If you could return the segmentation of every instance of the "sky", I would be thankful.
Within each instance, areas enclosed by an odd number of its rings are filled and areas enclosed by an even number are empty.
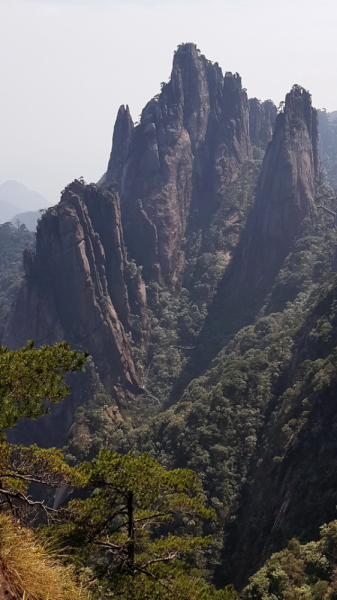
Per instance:
[[[160,83],[169,79],[174,49],[182,42],[195,42],[207,59],[218,62],[224,71],[239,72],[249,96],[263,100],[271,98],[278,106],[294,83],[300,84],[312,93],[314,107],[337,111],[337,78],[334,73],[337,62],[336,28],[337,0],[138,0],[0,0],[0,183],[13,179],[40,193],[52,204],[58,202],[61,190],[74,178],[82,176],[88,182],[97,182],[106,169],[110,153],[113,126],[120,104],[129,104],[133,118],[137,120],[143,107],[160,89]]]

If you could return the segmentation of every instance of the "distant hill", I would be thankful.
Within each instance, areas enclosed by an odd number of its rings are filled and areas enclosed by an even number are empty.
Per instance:
[[[10,219],[13,224],[17,226],[18,222],[25,225],[29,231],[35,231],[37,224],[38,219],[42,216],[41,215],[40,211],[27,211],[29,212],[25,212],[19,213],[14,215],[14,217]]]
[[[46,207],[51,204],[40,194],[34,191],[29,190],[26,186],[21,183],[14,181],[7,181],[0,186],[0,202],[4,202],[14,206],[14,209],[7,219],[11,219],[16,213],[20,212],[35,211]]]
[[[8,222],[12,220],[14,214],[20,210],[19,207],[15,206],[12,204],[6,201],[2,200],[0,200],[0,223],[3,223]]]

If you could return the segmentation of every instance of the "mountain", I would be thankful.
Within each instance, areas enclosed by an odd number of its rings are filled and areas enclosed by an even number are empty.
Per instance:
[[[318,123],[317,112],[312,108],[310,94],[299,86],[295,86],[286,97],[284,111],[277,116],[272,140],[268,146],[261,169],[257,186],[255,201],[237,247],[220,283],[214,300],[210,308],[195,352],[201,356],[197,367],[199,371],[223,346],[227,338],[242,327],[252,322],[263,305],[284,262],[301,230],[302,224],[306,219],[312,220],[316,219],[315,196],[315,180],[319,177],[321,169],[318,142]],[[284,306],[284,299],[273,296],[271,303],[272,311],[281,310]],[[294,299],[288,294],[287,301]]]
[[[120,222],[119,201],[117,194],[112,190],[101,190],[93,186],[85,187],[79,182],[75,182],[64,191],[59,205],[47,211],[38,226],[36,236],[36,255],[26,250],[24,257],[26,281],[21,289],[5,326],[3,343],[12,348],[19,348],[29,339],[34,339],[38,345],[68,339],[73,346],[89,348],[107,390],[123,403],[123,398],[131,391],[136,392],[139,386],[126,330],[132,330],[130,304],[141,319],[146,313],[144,287],[136,274],[134,278],[125,273],[127,265]]]
[[[9,203],[14,205],[15,209],[11,216],[11,219],[15,213],[25,211],[33,211],[45,208],[51,204],[43,197],[43,196],[36,192],[29,190],[21,183],[14,181],[8,181],[0,185],[0,201]]]
[[[184,267],[185,257],[184,239],[192,213],[198,211],[200,220],[207,221],[217,208],[228,185],[235,179],[242,164],[252,156],[249,134],[249,106],[246,92],[242,89],[240,76],[229,73],[223,74],[217,63],[213,64],[202,56],[193,43],[179,46],[174,58],[170,82],[164,85],[160,94],[149,102],[142,112],[140,123],[134,127],[128,108],[121,107],[116,122],[113,139],[113,145],[105,181],[117,181],[121,199],[126,243],[131,257],[142,266],[145,280],[155,279],[171,286],[177,281]]]
[[[277,109],[273,102],[269,100],[261,103],[257,98],[249,99],[249,127],[251,142],[257,148],[261,147],[265,150],[272,137],[275,122],[277,114]]]
[[[294,85],[278,110],[270,100],[248,99],[238,74],[226,73],[203,56],[194,44],[181,44],[174,55],[171,79],[143,110],[139,124],[134,124],[127,105],[118,110],[107,171],[97,186],[76,180],[65,188],[59,204],[46,210],[37,224],[36,247],[24,251],[25,278],[4,324],[3,343],[16,349],[32,338],[38,345],[66,339],[75,348],[88,348],[91,356],[85,374],[72,378],[72,394],[42,421],[22,423],[7,434],[13,441],[64,446],[69,462],[93,458],[102,447],[118,451],[147,451],[168,468],[189,467],[199,474],[207,499],[217,512],[218,522],[205,526],[215,541],[206,566],[219,587],[232,580],[241,590],[255,571],[258,584],[263,576],[259,570],[274,551],[282,551],[294,535],[304,543],[319,539],[319,526],[334,519],[337,500],[335,431],[337,292],[334,218],[337,202],[327,167],[327,138],[331,133],[331,122],[320,114],[321,143],[318,134],[318,116],[307,90]],[[280,597],[269,587],[262,599]]]
[[[71,184],[63,195],[60,204],[46,211],[38,225],[35,256],[25,255],[26,281],[8,318],[2,342],[12,348],[20,347],[29,338],[39,343],[52,343],[64,338],[77,347],[88,347],[107,393],[111,394],[118,406],[125,406],[124,396],[148,386],[149,370],[153,378],[157,362],[163,362],[153,335],[150,347],[144,281],[151,285],[150,303],[161,303],[166,283],[172,291],[182,278],[186,263],[193,261],[195,225],[200,229],[201,256],[210,256],[211,240],[202,241],[203,229],[220,215],[227,233],[217,255],[217,263],[208,296],[213,295],[217,281],[237,241],[249,204],[247,196],[239,208],[235,206],[237,190],[231,203],[226,200],[227,190],[239,180],[241,167],[251,159],[251,147],[248,125],[248,100],[239,76],[228,73],[223,77],[220,67],[206,60],[192,43],[180,46],[175,55],[170,83],[144,109],[140,124],[134,128],[127,109],[122,108],[117,117],[109,166],[102,187],[86,187],[78,181]],[[181,360],[181,351],[170,348],[164,359],[167,363],[165,387],[169,383]],[[137,376],[128,336],[132,337],[133,355],[137,357]],[[120,200],[114,188],[113,176],[120,191]],[[149,392],[157,397],[157,390],[151,388]],[[255,173],[253,162],[248,169]],[[160,299],[154,299],[159,291]]]

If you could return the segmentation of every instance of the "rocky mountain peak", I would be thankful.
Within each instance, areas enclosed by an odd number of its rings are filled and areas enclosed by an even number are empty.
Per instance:
[[[184,267],[184,238],[191,210],[196,211],[207,217],[216,209],[228,186],[237,176],[242,163],[251,157],[249,130],[248,100],[239,76],[228,73],[224,77],[219,66],[210,62],[202,55],[194,44],[181,44],[175,54],[170,81],[162,87],[161,93],[150,101],[143,110],[139,125],[132,128],[131,119],[125,109],[120,110],[116,122],[112,153],[105,179],[106,184],[115,178],[120,190],[126,241],[129,253],[143,269],[145,280],[162,280],[173,287]]]
[[[307,140],[307,145],[311,145],[311,149],[308,168],[313,170],[313,177],[317,176],[320,172],[321,168],[319,153],[318,128],[318,119],[317,112],[312,106],[312,102],[310,93],[299,85],[294,85],[291,91],[287,94],[285,102],[284,112],[279,115],[275,125],[275,132],[284,128],[288,135],[292,136],[295,131],[304,133],[302,134]],[[296,143],[300,143],[299,139]]]
[[[211,358],[217,354],[226,339],[240,328],[252,322],[257,313],[262,307],[267,295],[271,290],[276,277],[296,238],[300,234],[303,221],[306,217],[310,219],[315,218],[315,180],[320,172],[320,163],[318,149],[318,125],[317,112],[312,107],[310,94],[299,86],[294,86],[286,98],[283,111],[277,117],[273,136],[265,155],[259,177],[254,204],[232,259],[227,268],[222,279],[200,336],[199,347],[206,347],[208,339],[212,338],[212,349],[209,354],[205,351],[194,371],[200,372]],[[214,339],[218,339],[218,345],[214,344]]]
[[[122,172],[130,141],[131,134],[134,126],[129,107],[122,105],[119,109],[115,124],[113,136],[112,149],[108,166],[108,171],[110,179],[114,181],[119,182],[121,178]]]
[[[135,392],[138,388],[138,380],[126,331],[132,330],[131,312],[139,317],[146,332],[146,297],[144,285],[138,277],[132,278],[128,272],[121,224],[118,193],[112,188],[101,189],[94,185],[87,186],[79,181],[75,181],[66,188],[62,195],[60,203],[45,213],[39,223],[36,236],[36,253],[26,252],[24,258],[26,281],[21,289],[9,315],[4,332],[3,343],[11,348],[18,348],[24,345],[28,339],[34,339],[37,345],[67,340],[75,347],[88,348],[108,392],[120,400],[123,396],[125,389]]]
[[[313,215],[315,210],[314,193],[314,182],[320,171],[320,164],[318,146],[318,130],[317,111],[312,108],[310,94],[299,86],[294,86],[286,98],[283,112],[277,116],[273,137],[265,155],[259,179],[255,202],[246,232],[249,236],[248,250],[244,234],[241,246],[245,243],[246,247],[245,254],[251,253],[248,263],[255,263],[249,266],[249,279],[254,278],[254,286],[259,282],[271,282],[281,265],[301,227],[304,217]],[[242,279],[242,268],[240,278]]]

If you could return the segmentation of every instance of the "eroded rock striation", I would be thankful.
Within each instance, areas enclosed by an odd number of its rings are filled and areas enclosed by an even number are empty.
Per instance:
[[[317,112],[312,107],[310,94],[299,86],[295,86],[286,97],[284,111],[277,116],[273,138],[267,149],[258,181],[255,202],[231,261],[226,270],[217,292],[200,336],[198,351],[199,357],[203,347],[202,358],[195,359],[199,366],[192,369],[193,374],[201,370],[217,353],[232,334],[242,327],[252,322],[272,288],[275,278],[301,229],[303,221],[306,217],[311,218],[315,215],[314,182],[320,171]]]
[[[299,233],[304,218],[313,216],[315,209],[315,197],[314,182],[320,171],[317,112],[312,108],[310,94],[300,86],[295,86],[286,97],[284,112],[278,115],[272,141],[267,150],[262,167],[257,188],[255,204],[242,237],[242,241],[224,278],[221,287],[221,294],[225,296],[229,291],[238,296],[250,289],[256,289],[260,298],[264,297],[289,251],[294,240]]]
[[[134,392],[138,389],[138,380],[126,332],[132,330],[132,312],[138,314],[146,331],[146,297],[143,282],[139,281],[139,277],[132,278],[128,272],[121,223],[118,193],[112,188],[103,190],[94,185],[86,186],[76,180],[64,192],[58,205],[45,213],[38,226],[36,240],[36,253],[26,252],[24,258],[26,280],[9,315],[4,331],[3,344],[11,348],[19,348],[32,338],[38,345],[64,340],[69,341],[73,347],[87,348],[91,354],[108,393],[121,395],[122,388]]]
[[[277,109],[274,103],[270,100],[266,100],[265,102],[261,102],[256,98],[249,99],[249,123],[250,137],[252,144],[263,149],[265,149],[272,138],[277,113]]]
[[[120,109],[115,126],[112,151],[104,183],[116,180],[120,191],[126,243],[131,256],[144,268],[144,276],[147,281],[153,279],[173,286],[184,265],[184,238],[190,212],[197,209],[204,219],[216,208],[226,188],[236,177],[241,164],[252,156],[249,135],[249,108],[246,92],[242,89],[240,76],[229,73],[223,74],[217,63],[213,64],[202,56],[194,44],[182,44],[174,55],[173,68],[170,81],[162,87],[161,93],[147,104],[142,113],[140,123],[134,127],[127,107]]]

